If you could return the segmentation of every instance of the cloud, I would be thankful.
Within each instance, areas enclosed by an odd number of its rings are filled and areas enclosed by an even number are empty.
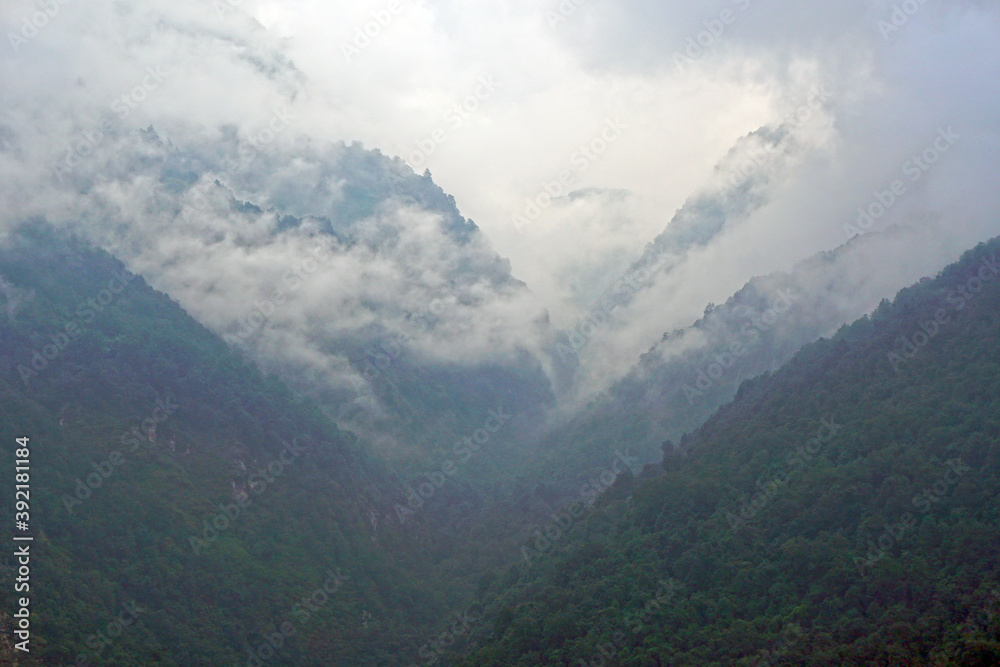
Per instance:
[[[680,249],[669,271],[638,292],[582,357],[587,388],[597,391],[668,330],[693,323],[708,301],[722,302],[752,276],[780,270],[845,242],[844,226],[903,174],[904,164],[933,144],[937,129],[951,127],[962,137],[878,221],[877,226],[934,222],[949,230],[939,245],[912,248],[941,263],[997,231],[998,80],[1000,10],[989,2],[924,3],[902,18],[889,0],[807,3],[716,0],[711,2],[530,3],[524,0],[483,6],[444,1],[331,3],[314,0],[56,2],[31,31],[39,4],[17,0],[1,8],[0,219],[7,224],[35,214],[84,224],[216,328],[231,327],[302,254],[325,223],[341,235],[335,258],[272,325],[276,338],[259,344],[357,386],[349,361],[322,356],[313,331],[407,330],[410,314],[457,275],[492,276],[462,283],[448,322],[430,336],[414,331],[412,346],[422,354],[482,359],[487,351],[543,350],[550,343],[538,329],[543,305],[561,327],[580,321],[596,297],[611,288],[685,205],[696,214],[744,164],[747,145],[793,120],[818,86],[829,93],[809,122],[795,126],[777,155],[749,169],[753,197],[733,204],[719,226],[706,217],[707,241]],[[442,242],[442,226],[460,229],[465,219],[433,217],[440,205],[409,200],[348,212],[341,204],[360,201],[338,170],[340,142],[362,141],[432,174],[482,232],[469,244]],[[565,173],[572,177],[525,229],[513,220]],[[579,159],[614,122],[625,128],[593,158]],[[268,155],[233,170],[224,162],[249,146]],[[502,285],[506,269],[496,251],[535,294]],[[271,208],[303,221],[278,235]],[[866,269],[909,276],[905,268],[886,262]],[[398,160],[385,178],[406,180],[407,166]],[[231,197],[262,207],[232,210]],[[158,137],[136,132],[152,125]],[[389,187],[375,180],[360,189]]]

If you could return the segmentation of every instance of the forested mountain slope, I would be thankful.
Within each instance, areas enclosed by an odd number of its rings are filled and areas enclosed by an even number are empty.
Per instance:
[[[545,369],[553,336],[545,311],[481,231],[427,173],[417,174],[400,159],[354,144],[319,142],[305,138],[291,143],[254,144],[224,131],[191,141],[152,128],[109,137],[83,168],[59,178],[67,207],[45,215],[49,222],[72,230],[111,253],[173,299],[202,324],[243,350],[256,364],[314,400],[343,430],[352,432],[404,475],[436,462],[458,440],[475,431],[498,405],[515,414],[494,449],[516,445],[515,431],[527,431],[554,400]],[[472,472],[495,479],[500,464],[489,455]]]
[[[796,265],[791,271],[755,277],[724,303],[708,306],[700,319],[689,326],[668,332],[634,364],[624,377],[572,417],[553,424],[544,435],[531,468],[546,471],[540,478],[574,493],[623,449],[644,462],[659,462],[664,441],[675,440],[699,427],[721,406],[732,400],[742,382],[782,366],[800,349],[874,309],[884,297],[944,266],[913,251],[917,245],[930,243],[934,233],[930,228],[895,228],[858,237],[832,251],[820,253]]]
[[[32,651],[19,657],[21,665],[252,665],[255,654],[273,665],[401,664],[446,617],[452,601],[439,600],[386,553],[395,549],[393,503],[404,501],[399,481],[319,410],[233,352],[229,346],[107,254],[33,223],[7,240],[0,253],[0,468],[13,472],[16,438],[29,437],[31,455]],[[7,548],[1,558],[4,605],[0,617],[5,637],[10,636],[16,557]],[[13,491],[0,499],[4,516],[13,518]],[[11,665],[12,647],[0,645],[0,662]]]
[[[453,665],[714,665],[883,664],[994,665],[1000,663],[1000,289],[1000,239],[971,250],[934,279],[924,279],[832,337],[807,346],[779,371],[745,383],[735,398],[637,481],[623,480],[592,508],[566,508],[524,545],[524,561],[496,578],[481,597],[489,612],[476,649]]]

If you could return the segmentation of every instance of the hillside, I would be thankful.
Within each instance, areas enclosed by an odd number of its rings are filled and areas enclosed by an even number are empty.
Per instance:
[[[400,483],[351,436],[341,432],[316,406],[258,370],[164,295],[105,253],[34,223],[11,237],[0,251],[0,468],[12,471],[17,438],[29,437],[31,467],[32,653],[18,664],[213,665],[240,664],[280,643],[268,665],[394,664],[423,643],[453,602],[437,598],[394,560],[392,505],[404,499]],[[4,605],[0,623],[9,637],[17,560],[10,549],[1,557]],[[13,492],[0,498],[3,515],[13,517]],[[5,665],[11,658],[10,647],[0,647]]]
[[[524,562],[499,575],[481,597],[489,615],[477,649],[450,665],[606,664],[647,665],[939,664],[992,665],[1000,661],[1000,506],[996,493],[1000,479],[1000,267],[996,262],[1000,239],[973,249],[934,279],[925,279],[832,337],[807,346],[778,372],[744,383],[735,398],[676,448],[668,447],[663,465],[647,468],[639,481],[622,480],[591,509],[570,508],[541,527],[523,547]]]
[[[405,476],[439,462],[454,442],[474,431],[497,405],[517,414],[503,434],[503,445],[518,442],[513,433],[536,424],[553,398],[545,370],[550,332],[545,311],[477,227],[427,173],[417,174],[400,159],[360,145],[307,140],[260,145],[227,132],[187,141],[152,128],[108,137],[83,168],[59,180],[70,193],[67,209],[45,218],[108,251],[173,299],[202,324],[245,352],[257,365],[315,401],[344,430],[354,434]],[[475,470],[481,477],[496,477],[497,459],[484,456]]]
[[[650,464],[660,461],[664,441],[676,440],[702,425],[718,408],[732,400],[742,382],[783,366],[800,349],[874,309],[884,297],[940,268],[935,259],[914,253],[914,247],[934,237],[928,229],[898,227],[858,237],[832,251],[820,253],[794,266],[792,270],[753,278],[725,302],[707,307],[702,317],[689,326],[665,333],[649,351],[642,355],[623,378],[564,421],[555,421],[544,435],[531,466],[553,486],[572,494],[614,459],[616,450],[627,448],[630,455]],[[891,271],[873,271],[876,265],[892,267]]]

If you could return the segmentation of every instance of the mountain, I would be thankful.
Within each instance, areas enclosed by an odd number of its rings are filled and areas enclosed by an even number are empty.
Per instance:
[[[179,141],[152,129],[108,136],[82,166],[57,175],[53,199],[66,199],[65,209],[50,219],[110,251],[265,369],[314,399],[343,428],[356,434],[399,469],[411,475],[440,461],[463,437],[472,436],[495,409],[517,415],[494,442],[495,450],[518,442],[517,431],[537,422],[554,399],[547,374],[551,333],[544,310],[472,221],[465,218],[427,172],[418,176],[402,161],[356,144],[322,144],[304,139],[265,142],[240,136],[226,127],[195,140]],[[492,453],[479,463],[478,474],[491,475]]]
[[[594,610],[575,595],[604,599],[586,580],[595,570],[572,559],[580,530],[588,547],[614,533],[631,551],[623,555],[602,542],[601,566],[629,577],[616,591],[647,580],[631,563],[667,563],[634,545],[628,494],[659,493],[645,465],[669,454],[659,478],[680,484],[709,475],[690,462],[678,473],[672,441],[690,451],[690,432],[729,413],[725,407],[812,342],[875,308],[885,295],[939,267],[933,225],[874,231],[780,272],[754,278],[720,306],[710,305],[698,320],[662,336],[643,356],[630,359],[625,351],[588,367],[614,337],[629,334],[629,316],[611,323],[585,352],[549,324],[547,313],[431,176],[358,144],[254,144],[228,131],[180,146],[152,129],[107,137],[85,168],[59,174],[62,214],[29,221],[0,250],[7,421],[47,444],[37,464],[45,531],[38,543],[57,555],[38,569],[65,592],[38,604],[39,631],[41,659],[180,664],[265,660],[277,664],[404,664],[473,649],[472,660],[562,660],[591,640],[586,636],[569,649],[543,633],[577,624],[531,615],[516,645],[505,632],[536,594],[571,601],[582,617]],[[763,169],[715,194],[691,199],[652,247],[674,258],[662,268],[634,266],[626,279],[646,269],[651,285],[628,293],[618,307],[633,315],[670,295],[671,268],[764,203],[770,172]],[[114,614],[140,631],[109,643],[71,621]],[[778,162],[795,160],[796,150],[777,151],[787,137],[757,132],[730,155],[735,165],[756,144],[774,145]],[[504,569],[530,549],[549,557],[559,571]],[[594,370],[628,359],[607,391],[595,395]],[[683,659],[702,660],[702,635],[689,632]],[[300,601],[326,584],[330,601],[313,610]],[[704,494],[698,485],[666,498],[691,504]],[[7,462],[12,464],[20,431],[8,430]],[[586,515],[572,543],[562,533]],[[146,624],[147,612],[181,620]],[[712,469],[718,480],[739,479],[739,473]],[[712,531],[685,523],[678,535]],[[669,589],[692,582],[672,572]],[[198,636],[192,617],[213,630]]]
[[[840,326],[872,311],[885,296],[937,269],[936,259],[913,251],[932,242],[934,228],[894,227],[880,233],[867,234],[829,252],[821,253],[797,264],[792,270],[754,278],[723,304],[707,306],[703,317],[690,326],[667,333],[619,381],[578,410],[554,419],[543,436],[529,467],[546,471],[540,477],[570,493],[563,499],[573,501],[579,490],[621,452],[647,463],[660,461],[664,441],[676,441],[698,427],[720,407],[732,399],[743,381],[780,368],[803,346],[835,332]],[[872,271],[873,266],[892,267],[892,271]]]
[[[4,664],[186,665],[258,664],[273,653],[267,664],[400,664],[421,645],[462,596],[460,582],[451,582],[452,595],[435,593],[414,568],[414,550],[402,543],[392,506],[406,501],[400,482],[373,453],[274,376],[269,377],[111,255],[35,221],[8,237],[0,251],[0,466],[11,472],[17,460],[30,459],[30,588],[17,596],[30,594],[31,654],[15,653],[9,644],[0,645]],[[22,562],[11,547],[2,558],[4,637],[13,637],[14,581]],[[4,515],[14,518],[14,493],[0,499]]]
[[[556,361],[560,388],[567,396],[562,403],[580,403],[622,378],[622,359],[630,366],[638,346],[653,342],[658,320],[661,327],[678,326],[679,318],[663,305],[674,305],[683,282],[685,269],[698,262],[697,255],[728,235],[746,227],[753,216],[760,213],[780,192],[785,180],[815,147],[818,136],[793,118],[763,127],[740,138],[715,166],[713,179],[688,198],[638,256],[618,262],[617,269],[610,267],[587,291],[598,295],[568,332],[562,332]],[[809,96],[816,109],[820,108],[827,94],[815,89]]]
[[[1000,238],[974,248],[933,279],[925,278],[832,337],[807,345],[779,370],[742,384],[736,396],[675,448],[668,446],[662,465],[647,467],[638,480],[623,476],[593,507],[579,503],[552,516],[522,547],[523,562],[498,575],[480,594],[487,616],[469,654],[448,663],[462,665],[617,664],[627,665],[957,664],[992,665],[1000,661],[1000,569],[997,564],[1000,467],[1000,316]]]

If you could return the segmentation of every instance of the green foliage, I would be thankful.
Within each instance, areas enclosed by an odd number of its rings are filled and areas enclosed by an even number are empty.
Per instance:
[[[604,664],[600,651],[619,665],[1000,664],[1000,496],[1000,275],[987,270],[1000,248],[1000,240],[979,246],[933,280],[924,280],[833,337],[806,347],[778,372],[744,383],[735,398],[675,449],[668,444],[662,466],[647,470],[626,499],[607,497],[547,554],[494,579],[481,595],[493,631],[481,634],[478,649],[451,661],[455,665]],[[677,586],[665,599],[656,582]],[[636,610],[653,609],[638,625]]]
[[[1000,468],[1000,278],[972,281],[1000,244],[981,245],[935,279],[923,281],[833,337],[806,347],[784,368],[743,384],[732,401],[636,479],[624,472],[575,522],[551,516],[572,481],[526,466],[506,481],[494,481],[498,461],[519,451],[514,428],[402,523],[394,508],[406,504],[399,479],[318,409],[260,371],[109,255],[36,224],[22,230],[0,253],[0,469],[12,470],[15,437],[32,438],[33,610],[33,654],[19,664],[74,664],[82,653],[95,665],[238,665],[288,622],[296,628],[266,665],[431,665],[442,647],[452,650],[437,662],[460,665],[998,664],[1000,653],[1000,506],[996,493]],[[472,408],[495,396],[512,400],[517,377],[494,370],[485,384],[461,369],[440,368],[423,374],[403,355],[379,387],[380,397],[407,414],[439,414],[441,431],[478,428],[485,417]],[[650,434],[644,426],[610,425],[589,434],[586,464],[611,465],[610,453]],[[13,559],[4,555],[0,626],[9,637]],[[328,580],[331,569],[348,577],[314,609],[300,606]],[[244,493],[252,502],[213,535],[205,528]],[[452,637],[446,627],[461,609],[476,609],[468,631]],[[134,612],[134,623],[102,644],[114,620]],[[0,516],[10,524],[13,498],[0,496]],[[285,461],[262,490],[260,470]],[[526,540],[537,551],[529,563],[519,559]],[[10,647],[0,643],[0,661],[11,659]],[[431,452],[449,458],[447,441]]]
[[[32,653],[19,664],[74,664],[84,653],[93,665],[245,665],[252,650],[288,621],[297,629],[268,665],[387,665],[417,645],[448,611],[381,543],[392,538],[392,519],[382,511],[400,497],[398,481],[317,409],[237,355],[215,336],[107,254],[38,225],[26,226],[0,254],[0,470],[13,471],[14,438],[31,437],[32,525],[35,537],[31,597],[34,616]],[[294,606],[339,570],[349,579],[304,621]],[[10,625],[12,556],[3,556],[2,626]],[[137,611],[130,626],[104,643],[100,638],[131,603]],[[0,496],[0,514],[8,526],[13,519],[13,493]],[[250,499],[238,516],[218,519],[223,505],[233,513],[240,490]],[[273,479],[254,489],[269,468]],[[194,536],[207,541],[197,550]],[[217,535],[205,530],[216,521]]]

